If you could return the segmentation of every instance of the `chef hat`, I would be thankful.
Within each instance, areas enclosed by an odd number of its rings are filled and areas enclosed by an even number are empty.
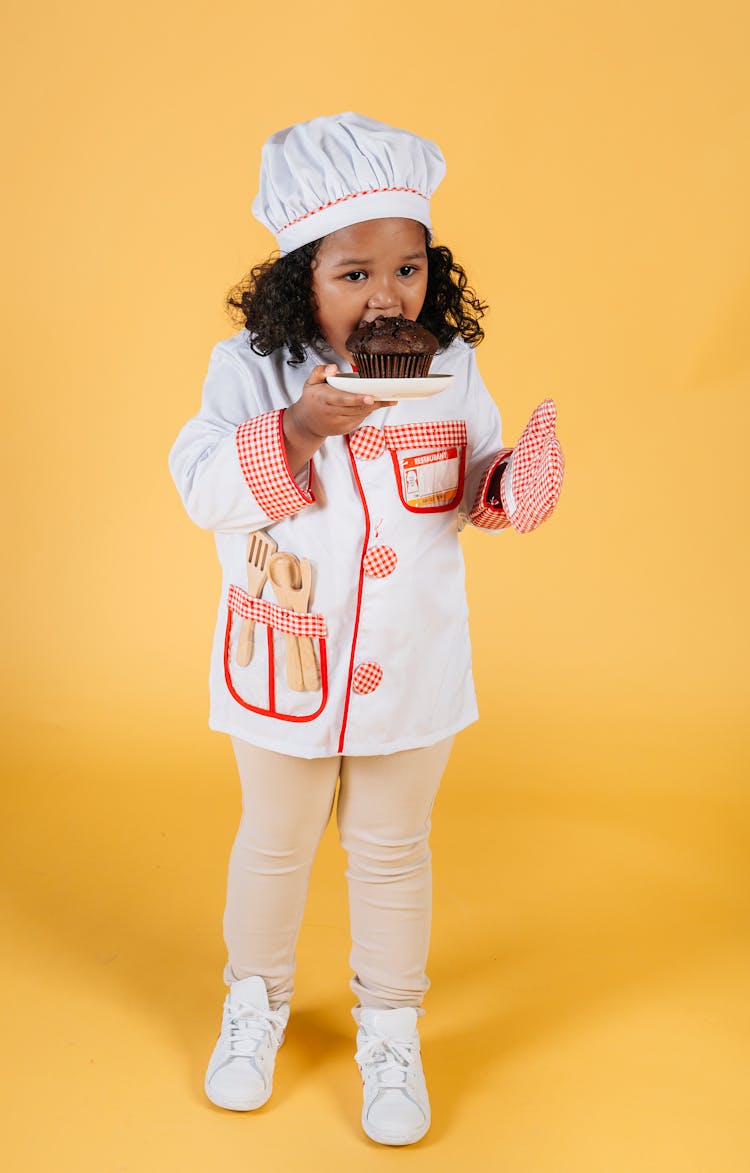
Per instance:
[[[402,217],[416,220],[431,228],[429,200],[446,172],[444,158],[438,146],[430,140],[352,112],[318,117],[272,134],[263,147],[260,174],[260,190],[253,203],[253,215],[275,235],[282,255],[346,226],[371,219]]]

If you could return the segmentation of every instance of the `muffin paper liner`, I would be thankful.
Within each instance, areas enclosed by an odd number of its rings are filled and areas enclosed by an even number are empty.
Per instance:
[[[433,354],[423,355],[380,355],[364,354],[360,352],[351,352],[360,378],[417,378],[424,377],[428,374]]]

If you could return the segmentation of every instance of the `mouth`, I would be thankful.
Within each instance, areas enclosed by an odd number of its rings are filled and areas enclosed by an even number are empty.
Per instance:
[[[359,327],[366,325],[380,317],[394,317],[405,316],[399,310],[387,312],[381,311],[362,318],[359,323]]]

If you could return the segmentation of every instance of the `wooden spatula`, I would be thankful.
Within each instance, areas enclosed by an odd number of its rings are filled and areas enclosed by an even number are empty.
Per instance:
[[[298,640],[303,686],[304,691],[315,691],[321,687],[320,675],[313,642],[311,638],[299,636]],[[310,563],[307,559],[299,559],[299,585],[292,590],[291,595],[293,608],[298,614],[308,613],[312,578]]]
[[[260,596],[268,575],[268,562],[277,549],[277,543],[263,531],[255,531],[249,534],[247,557],[247,593],[256,598]],[[250,619],[243,619],[235,655],[236,663],[241,666],[246,666],[252,659],[254,643],[254,621]]]

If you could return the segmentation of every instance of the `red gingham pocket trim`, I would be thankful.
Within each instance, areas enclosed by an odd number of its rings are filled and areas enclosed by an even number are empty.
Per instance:
[[[283,408],[251,418],[238,426],[236,433],[236,443],[239,461],[245,479],[260,508],[272,520],[278,520],[295,513],[316,500],[312,491],[303,491],[295,480],[289,468],[283,436]]]
[[[362,695],[375,691],[381,683],[383,676],[383,670],[376,662],[366,662],[358,666],[354,674],[352,687],[354,692]]]
[[[350,450],[357,459],[364,460],[376,459],[384,453],[386,446],[385,438],[381,429],[371,425],[365,425],[350,435]]]
[[[229,610],[245,618],[282,632],[299,637],[311,637],[326,638],[328,634],[327,625],[322,615],[308,613],[298,614],[281,608],[266,600],[253,597],[236,585],[230,585],[228,595],[228,604]]]
[[[365,573],[372,577],[387,578],[394,570],[398,561],[398,556],[392,548],[386,545],[379,545],[369,549],[365,555],[363,562]]]
[[[501,504],[493,505],[487,498],[487,491],[493,475],[498,466],[508,459],[513,449],[502,449],[484,473],[473,505],[469,515],[469,522],[476,527],[488,530],[498,530],[510,527],[510,522]]]
[[[417,423],[401,425],[384,425],[383,432],[386,446],[390,451],[435,447],[439,448],[455,445],[466,445],[467,441],[466,423],[462,420],[448,420],[425,423]]]

